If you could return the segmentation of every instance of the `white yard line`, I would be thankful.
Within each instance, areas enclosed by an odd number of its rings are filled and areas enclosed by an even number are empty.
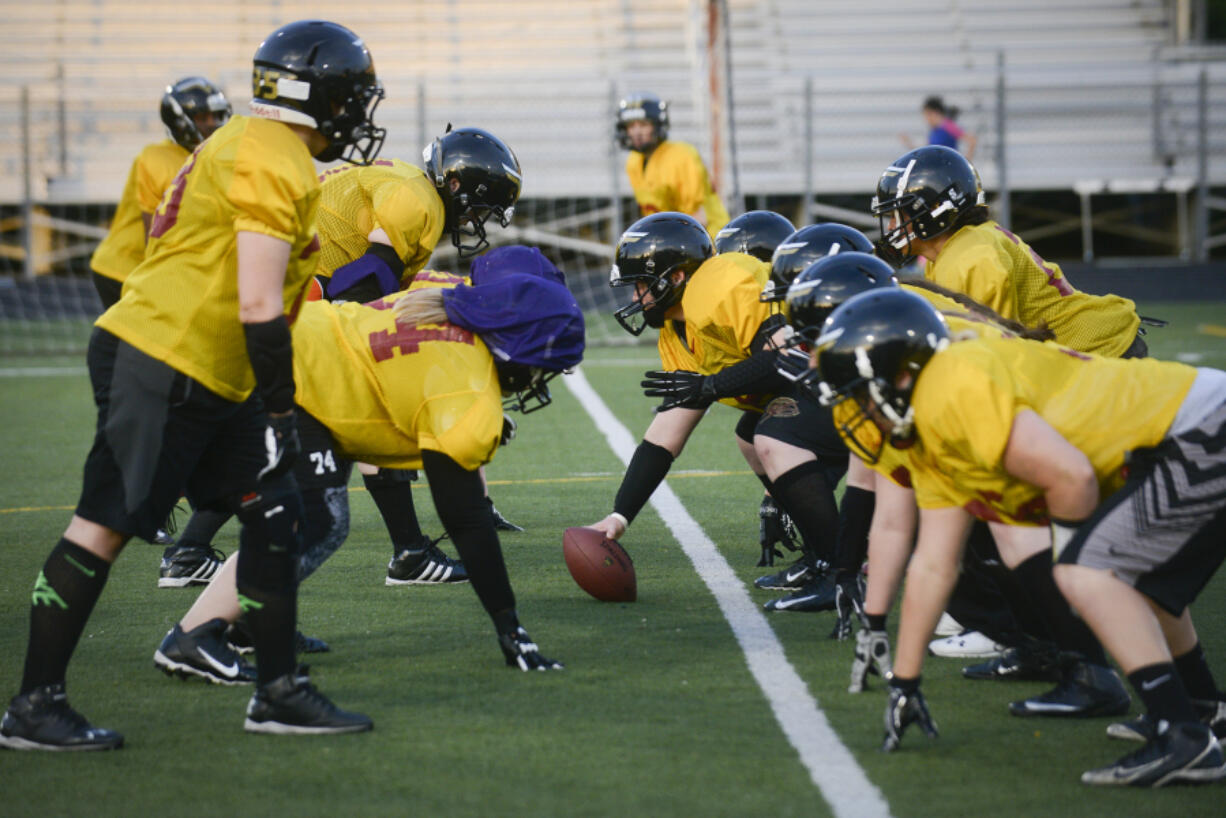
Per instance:
[[[888,804],[879,789],[870,781],[834,731],[814,698],[788,659],[764,615],[719,550],[689,513],[665,481],[653,494],[651,502],[715,598],[744,653],[748,667],[770,705],[781,728],[835,815],[841,818],[887,818],[890,814]],[[628,463],[638,443],[592,388],[580,370],[563,379],[624,465]]]

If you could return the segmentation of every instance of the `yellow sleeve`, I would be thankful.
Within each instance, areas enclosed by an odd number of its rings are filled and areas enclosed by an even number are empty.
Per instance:
[[[1010,436],[1013,420],[1020,407],[1016,403],[1013,380],[1007,368],[994,358],[967,347],[963,356],[959,343],[936,355],[921,374],[913,398],[917,431],[928,453],[943,461],[949,461],[952,467],[991,473],[997,472]]]
[[[426,264],[440,237],[444,215],[442,201],[435,192],[418,183],[422,177],[405,179],[397,175],[388,175],[372,192],[372,204],[375,224],[387,233],[397,254],[405,264],[404,278],[409,279]]]
[[[925,276],[930,280],[949,289],[963,293],[1007,318],[1018,319],[1018,307],[1015,289],[1007,267],[999,257],[997,249],[994,244],[981,243],[966,249],[950,248],[956,251],[951,258],[939,258],[937,262],[930,262],[926,265]]]
[[[137,202],[141,212],[145,214],[151,214],[155,212],[164,193],[171,185],[179,169],[188,156],[188,152],[177,145],[171,145],[164,142],[146,147],[136,160],[136,188]]]
[[[234,220],[234,230],[239,231],[250,231],[272,236],[292,244],[301,231],[296,204],[306,192],[297,188],[301,177],[275,145],[270,145],[258,140],[250,127],[243,135],[235,155],[233,177],[226,196],[238,212]]]

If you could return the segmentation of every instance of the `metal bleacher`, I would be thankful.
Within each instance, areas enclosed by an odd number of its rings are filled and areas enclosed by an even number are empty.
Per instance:
[[[156,103],[166,82],[191,73],[219,80],[241,113],[249,96],[249,61],[262,36],[292,18],[325,17],[348,25],[367,39],[389,94],[377,117],[390,130],[386,154],[415,160],[424,142],[450,123],[487,126],[515,148],[525,169],[525,197],[605,196],[619,183],[620,161],[611,148],[611,97],[617,92],[647,87],[673,99],[674,135],[709,151],[704,3],[696,0],[369,0],[360,4],[263,0],[214,0],[205,6],[130,0],[64,0],[29,5],[4,0],[5,25],[0,30],[0,203],[21,201],[23,172],[21,92],[28,88],[33,197],[42,202],[105,202],[118,198],[132,155],[162,135]],[[814,185],[827,193],[870,190],[883,165],[901,152],[900,130],[921,139],[919,104],[930,93],[962,108],[961,124],[979,135],[977,162],[988,186],[996,179],[998,56],[1003,54],[1007,114],[1004,147],[1013,188],[1069,188],[1086,179],[1151,179],[1195,174],[1196,65],[1177,59],[1164,0],[876,0],[855,4],[825,0],[729,0],[737,164],[744,193],[803,193],[805,157],[812,154]],[[1226,65],[1210,64],[1210,112],[1226,119]],[[1226,162],[1218,152],[1208,168],[1215,178],[1226,176]],[[813,142],[806,143],[805,106],[814,109]]]

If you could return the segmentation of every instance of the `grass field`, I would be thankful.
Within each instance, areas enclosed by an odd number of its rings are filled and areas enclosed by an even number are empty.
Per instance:
[[[560,556],[561,530],[600,519],[609,509],[622,467],[568,388],[555,389],[555,406],[522,420],[519,437],[490,466],[491,492],[503,512],[528,530],[502,538],[524,622],[545,653],[567,663],[563,674],[524,674],[505,669],[489,623],[470,588],[385,588],[381,581],[390,551],[380,519],[356,479],[348,544],[301,589],[301,628],[330,642],[333,652],[310,657],[314,679],[340,703],[373,715],[377,728],[369,735],[322,738],[255,737],[242,732],[242,713],[250,691],[171,680],[152,668],[152,650],[196,594],[154,587],[159,549],[134,542],[117,565],[69,670],[70,699],[93,720],[126,734],[122,752],[75,755],[0,753],[0,816],[275,815],[824,816],[831,811],[777,722],[714,598],[654,510],[646,509],[623,542],[637,561],[639,602],[598,604],[573,585]],[[846,693],[851,644],[828,642],[831,614],[771,614],[768,622],[836,732],[897,816],[1222,816],[1223,787],[1150,791],[1092,791],[1076,781],[1081,770],[1113,760],[1132,748],[1104,737],[1105,721],[1022,721],[1007,715],[1006,702],[1043,690],[1041,685],[962,681],[957,660],[929,660],[924,689],[943,735],[933,743],[910,731],[899,754],[880,754],[881,683],[857,697]],[[0,359],[0,533],[0,694],[7,698],[19,683],[33,578],[71,513],[93,424],[93,407],[80,359]],[[699,428],[668,482],[748,587],[755,576],[758,487],[731,442],[734,413],[717,407]],[[1149,335],[1154,355],[1226,368],[1225,304],[1144,305],[1173,326]],[[650,348],[591,350],[585,376],[620,420],[639,436],[652,416],[636,382],[655,362]],[[1226,577],[1216,577],[1195,609],[1203,641],[1218,679],[1226,679]],[[417,492],[426,530],[440,530],[426,491]],[[228,553],[237,543],[232,525],[216,543]],[[69,374],[18,374],[33,367],[69,368]],[[750,589],[756,604],[772,594]]]

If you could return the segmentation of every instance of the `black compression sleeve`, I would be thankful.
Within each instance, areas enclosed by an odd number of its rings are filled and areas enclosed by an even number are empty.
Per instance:
[[[486,502],[479,472],[466,470],[448,456],[432,450],[422,450],[422,461],[436,510],[446,531],[455,545],[475,591],[487,613],[492,617],[497,613],[515,607],[515,600],[492,516]]]
[[[755,354],[711,376],[711,380],[715,397],[720,398],[752,394],[777,393],[786,391],[793,385],[777,371],[776,362],[779,354],[779,350],[766,350]]]
[[[292,410],[295,391],[292,365],[292,344],[288,322],[283,315],[269,321],[243,324],[248,356],[256,379],[256,387],[269,413],[282,414]]]
[[[624,517],[628,523],[633,520],[668,473],[674,458],[668,450],[644,439],[637,447],[621,483],[614,502],[614,512]]]
[[[854,486],[848,486],[845,490],[840,507],[839,532],[836,547],[836,568],[840,579],[855,575],[860,569],[867,555],[868,537],[875,506],[875,492]]]

